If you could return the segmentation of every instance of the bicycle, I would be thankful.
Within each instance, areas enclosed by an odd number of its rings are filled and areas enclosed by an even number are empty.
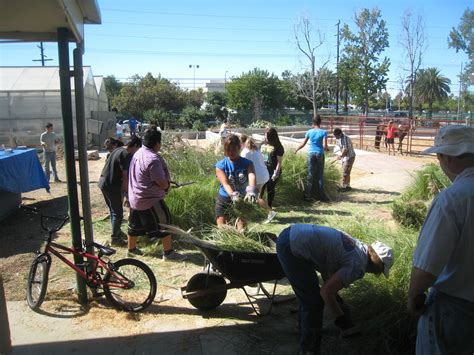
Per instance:
[[[112,262],[108,258],[117,252],[113,249],[94,242],[88,244],[84,243],[84,247],[92,247],[99,251],[97,255],[87,253],[81,248],[77,249],[64,246],[52,241],[52,236],[62,228],[69,220],[69,216],[59,217],[47,216],[40,213],[42,229],[49,232],[43,252],[38,251],[36,256],[31,265],[27,282],[27,302],[29,307],[35,311],[39,309],[45,298],[48,284],[48,280],[52,259],[50,253],[54,255],[74,270],[82,277],[95,296],[104,296],[116,309],[132,312],[139,312],[144,310],[153,302],[157,289],[157,283],[153,271],[143,262],[135,259],[127,258]],[[83,264],[75,264],[62,254],[79,255],[85,260]],[[45,226],[45,220],[53,220],[60,222],[55,228]],[[24,208],[38,213],[38,209],[22,206]],[[102,288],[102,293],[97,291]]]

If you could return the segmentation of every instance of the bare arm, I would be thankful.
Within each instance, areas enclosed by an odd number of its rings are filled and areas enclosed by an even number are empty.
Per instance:
[[[284,156],[277,156],[277,165],[275,169],[275,170],[278,174],[278,176],[281,172],[283,157]]]
[[[321,288],[320,293],[323,299],[326,306],[328,306],[331,312],[335,318],[336,318],[345,314],[340,307],[336,299],[337,292],[344,287],[342,281],[340,277],[337,272],[332,275],[328,279]],[[328,276],[324,275],[323,279]]]
[[[407,306],[409,312],[413,315],[420,315],[423,310],[416,308],[415,299],[416,296],[423,293],[430,287],[433,285],[437,278],[437,276],[427,272],[415,267],[412,267],[410,282],[408,293],[408,297]]]
[[[250,164],[247,169],[248,171],[249,186],[254,187],[256,186],[256,178],[255,169],[253,164]]]
[[[308,140],[308,137],[305,137],[304,141],[301,143],[295,151],[295,154],[301,149],[305,146]]]
[[[216,168],[216,175],[219,181],[222,185],[224,189],[229,196],[231,196],[234,191],[233,191],[232,187],[229,182],[227,177],[223,170]]]
[[[329,150],[328,144],[328,140],[327,135],[324,139],[324,150],[327,151]]]

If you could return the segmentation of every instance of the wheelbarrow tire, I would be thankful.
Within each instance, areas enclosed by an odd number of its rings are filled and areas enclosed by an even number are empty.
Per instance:
[[[214,287],[224,285],[226,284],[224,277],[218,274],[210,273],[198,273],[191,277],[186,286],[186,291],[189,292],[211,289]],[[200,310],[207,311],[217,308],[226,298],[227,290],[220,290],[222,291],[211,292],[207,294],[188,297],[189,302],[196,308]]]

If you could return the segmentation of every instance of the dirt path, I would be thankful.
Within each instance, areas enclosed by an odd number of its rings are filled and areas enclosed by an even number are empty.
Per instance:
[[[152,264],[159,284],[158,294],[153,305],[143,314],[131,315],[113,310],[104,302],[93,302],[87,307],[79,306],[73,293],[74,277],[71,273],[58,275],[51,283],[42,313],[32,312],[27,306],[23,295],[27,269],[33,252],[40,242],[37,237],[38,226],[31,221],[21,219],[0,225],[0,230],[3,240],[0,263],[0,270],[6,279],[6,294],[14,354],[46,353],[51,354],[81,353],[96,354],[153,354],[157,353],[180,354],[232,354],[247,353],[266,354],[270,353],[285,354],[298,353],[296,317],[292,312],[293,303],[284,302],[274,306],[273,312],[264,318],[256,316],[248,302],[243,291],[239,289],[230,290],[222,306],[211,312],[204,313],[196,310],[181,296],[179,287],[185,284],[190,277],[202,269],[202,258],[194,251],[189,252],[190,260],[184,264],[166,263],[144,256],[144,262]],[[354,168],[352,185],[356,191],[349,199],[378,199],[377,191],[384,193],[383,198],[387,198],[386,192],[401,192],[409,182],[411,173],[430,160],[404,157],[390,157],[386,154],[358,151]],[[42,191],[23,195],[26,201],[49,201],[53,197],[54,203],[44,205],[55,209],[66,208],[64,196],[66,192],[66,184],[53,184],[51,196]],[[96,217],[107,214],[101,195],[95,183],[105,160],[89,163],[91,185],[92,207]],[[327,336],[323,347],[335,354],[356,354],[358,349],[349,341],[339,341],[336,336]],[[15,232],[21,225],[24,230],[19,248]],[[56,279],[68,279],[68,285],[61,284],[57,291],[54,287]],[[279,286],[277,293],[290,294],[288,285]],[[325,332],[330,335],[338,334],[334,328],[329,327]],[[124,256],[124,251],[120,250],[116,259]],[[268,303],[258,301],[264,308]],[[62,238],[70,238],[66,233]],[[20,252],[13,252],[14,247]]]

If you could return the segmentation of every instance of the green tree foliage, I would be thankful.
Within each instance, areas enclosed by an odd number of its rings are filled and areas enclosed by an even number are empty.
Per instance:
[[[232,108],[238,110],[253,110],[254,112],[259,110],[278,109],[284,107],[284,93],[279,78],[275,75],[267,71],[256,68],[251,71],[244,73],[240,76],[235,78],[231,82],[227,84],[228,105]]]
[[[148,110],[155,109],[162,109],[167,111],[178,112],[182,110],[186,105],[187,99],[186,94],[181,90],[177,84],[171,82],[160,75],[155,78],[150,72],[143,77],[137,75],[133,76],[131,82],[123,84],[119,95],[114,98],[113,105],[121,112],[138,117],[143,117],[143,113]]]
[[[204,102],[205,95],[202,89],[203,88],[198,88],[198,89],[187,92],[186,93],[188,105],[192,106],[200,109]]]
[[[468,56],[469,60],[468,64],[464,67],[464,75],[462,76],[462,80],[465,85],[470,85],[469,75],[474,72],[474,11],[467,8],[464,12],[460,23],[457,28],[452,28],[449,34],[448,43],[449,47],[456,49],[456,52],[461,51],[465,52]]]
[[[217,119],[223,121],[227,116],[227,108],[226,110],[227,101],[226,94],[221,92],[208,92],[206,96],[206,104],[205,108],[206,114],[209,118]]]
[[[172,112],[165,110],[161,108],[153,109],[148,110],[143,113],[143,120],[149,123],[154,124],[164,129],[167,129],[176,125],[175,116]]]
[[[381,62],[380,57],[381,53],[389,46],[388,37],[388,33],[385,22],[381,17],[381,12],[378,8],[370,9],[364,9],[356,15],[355,22],[358,32],[353,34],[346,23],[342,30],[342,39],[346,42],[342,59],[353,71],[350,77],[349,86],[356,99],[356,103],[364,106],[364,112],[368,115],[369,101],[370,96],[385,88],[388,78],[387,74],[389,69],[390,61],[386,56]]]
[[[203,128],[206,116],[204,111],[196,107],[192,106],[186,106],[183,110],[179,117],[179,121],[182,126],[189,128],[193,128],[199,129]]]
[[[428,104],[429,116],[431,118],[433,110],[433,104],[436,100],[440,101],[447,98],[450,91],[450,86],[449,88],[450,80],[446,77],[441,75],[437,68],[429,68],[425,69],[420,69],[419,73],[416,79],[415,86],[415,93],[419,102]]]
[[[123,84],[118,81],[115,77],[115,76],[111,75],[104,78],[104,83],[109,103],[109,108],[111,104],[116,96],[118,96],[123,85]]]

